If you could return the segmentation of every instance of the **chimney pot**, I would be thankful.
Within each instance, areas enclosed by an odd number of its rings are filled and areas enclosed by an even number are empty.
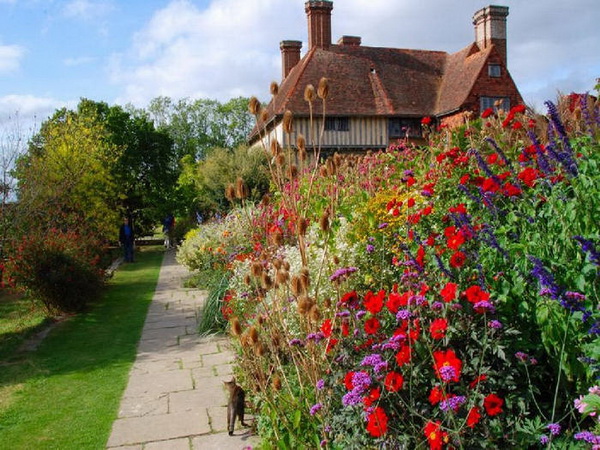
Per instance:
[[[282,78],[285,79],[293,68],[299,63],[300,59],[300,52],[302,45],[302,41],[285,40],[280,43],[281,54],[282,58]]]
[[[343,36],[338,40],[337,45],[352,46],[360,46],[361,44],[361,37],[353,36]]]
[[[329,1],[322,1],[310,0],[305,3],[305,11],[307,15],[308,23],[308,42],[309,50],[315,47],[326,49],[330,46],[332,41],[331,36],[331,12],[333,8],[333,2]]]
[[[509,13],[509,8],[504,6],[497,6],[491,5],[478,10],[473,17],[473,22],[475,30],[475,40],[481,50],[485,49],[495,44],[497,50],[502,57],[505,65],[507,60],[507,41],[506,18]]]

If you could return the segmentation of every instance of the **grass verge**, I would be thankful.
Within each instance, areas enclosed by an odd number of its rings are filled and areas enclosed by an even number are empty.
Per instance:
[[[164,253],[155,247],[136,254],[136,263],[122,266],[115,274],[102,298],[90,311],[63,322],[53,329],[36,351],[24,353],[16,352],[0,364],[0,449],[96,449],[105,447],[133,361],[148,307],[152,299]]]

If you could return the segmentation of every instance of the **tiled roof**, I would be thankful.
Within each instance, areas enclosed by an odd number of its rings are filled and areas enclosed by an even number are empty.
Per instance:
[[[282,82],[278,94],[267,106],[268,122],[290,110],[297,116],[309,115],[309,107],[303,96],[306,85],[311,84],[316,88],[322,76],[329,79],[329,94],[326,104],[326,115],[331,116],[339,115],[368,116],[391,116],[420,117],[444,113],[459,108],[467,97],[492,48],[480,51],[475,43],[454,54],[436,51],[385,48],[350,45],[332,45],[327,49],[315,47],[306,54]],[[314,104],[314,114],[322,114],[321,102],[319,98]]]

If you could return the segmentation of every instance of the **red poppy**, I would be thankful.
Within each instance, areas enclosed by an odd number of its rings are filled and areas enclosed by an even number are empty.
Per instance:
[[[467,421],[466,423],[468,427],[473,428],[479,422],[481,418],[481,414],[479,408],[477,407],[472,407],[469,412],[467,416]]]
[[[510,110],[510,114],[514,116],[514,114],[519,113],[524,113],[526,109],[525,105],[521,104],[515,106]]]
[[[431,335],[433,339],[437,340],[442,339],[445,337],[448,325],[447,319],[439,318],[433,321],[430,326],[429,330]]]
[[[499,157],[497,153],[493,153],[487,156],[487,160],[488,164],[493,164],[497,162]]]
[[[485,192],[497,192],[500,188],[500,186],[493,178],[489,177],[491,178],[486,178],[483,183],[482,188]]]
[[[366,407],[370,407],[371,406],[378,400],[379,400],[381,394],[381,390],[378,386],[377,388],[374,388],[370,389],[369,393],[363,398],[363,403]]]
[[[380,312],[384,305],[385,291],[381,290],[376,294],[372,293],[374,292],[369,291],[365,294],[364,305],[366,310],[373,314],[376,314]]]
[[[408,293],[400,294],[396,292],[391,292],[388,296],[388,300],[386,303],[387,307],[392,314],[397,314],[399,307],[407,306],[409,297],[415,294],[411,291],[406,292]]]
[[[352,292],[345,293],[342,297],[340,301],[344,304],[351,304],[357,301],[358,300],[358,296],[356,292],[357,291],[350,291]]]
[[[535,182],[541,175],[539,171],[533,168],[529,167],[521,171],[517,176],[517,178],[530,187],[534,186]]]
[[[321,326],[321,331],[325,337],[330,337],[332,333],[332,323],[331,319],[328,319],[324,321]]]
[[[436,351],[433,353],[434,361],[434,368],[438,377],[443,381],[447,382],[451,381],[458,382],[462,371],[462,361],[456,357],[455,352],[451,349],[444,351]]]
[[[455,299],[457,290],[457,285],[456,283],[448,282],[440,292],[440,294],[445,302],[447,303],[451,302]]]
[[[412,197],[408,199],[407,204],[407,205],[409,208],[414,206],[415,205],[415,201]]]
[[[464,174],[460,179],[459,184],[463,185],[467,183],[470,179],[470,175],[468,174]]]
[[[431,390],[428,399],[431,405],[435,405],[446,398],[446,394],[445,396],[444,391],[441,386],[434,386]]]
[[[411,177],[408,178],[406,182],[407,186],[410,187],[416,183],[416,182],[415,178],[411,176]],[[410,199],[409,202],[409,206],[411,206],[410,203]]]
[[[480,285],[473,285],[466,289],[463,294],[467,299],[470,303],[475,304],[482,301],[489,301],[490,297],[490,293],[487,292],[481,289]]]
[[[431,124],[432,120],[431,117],[425,117],[421,120],[421,124],[423,125],[427,125]]]
[[[441,430],[441,423],[438,421],[435,422],[429,421],[426,425],[424,429],[424,433],[429,444],[430,450],[442,450],[443,444],[448,442],[448,437],[447,433]]]
[[[493,108],[489,107],[482,112],[481,117],[483,118],[487,118],[494,114],[494,112]]]
[[[431,214],[433,209],[431,205],[428,205],[427,207],[422,210],[421,211],[421,215],[422,215],[426,216]]]
[[[374,317],[371,318],[365,321],[364,328],[365,332],[370,335],[375,334],[376,334],[380,327],[380,323],[378,319]]]
[[[338,339],[333,339],[333,338],[329,340],[326,347],[326,353],[328,353],[336,346],[339,341]]]
[[[416,257],[416,261],[422,268],[424,265],[425,251],[423,246],[421,245],[420,244]]]
[[[465,241],[465,237],[460,231],[447,238],[447,246],[452,249],[454,250],[458,250],[462,245]]]
[[[457,251],[451,256],[450,261],[450,265],[455,268],[459,268],[463,266],[466,261],[466,254],[460,251]]]
[[[400,349],[396,355],[396,361],[399,367],[401,367],[406,364],[410,362],[412,353],[411,348],[411,347],[407,345],[403,345]]]
[[[351,391],[354,387],[352,380],[352,379],[354,375],[356,373],[351,371],[347,373],[344,378],[344,384],[347,390]]]
[[[506,183],[503,187],[503,191],[506,196],[508,197],[512,197],[519,196],[522,194],[522,190],[516,186],[510,183]]]
[[[347,321],[343,321],[341,325],[342,336],[347,337],[349,334],[349,325]]]
[[[467,212],[466,205],[463,203],[461,203],[456,206],[448,208],[450,213],[461,214],[467,214]]]
[[[488,415],[490,416],[494,416],[502,413],[502,408],[504,400],[495,394],[489,394],[484,400],[484,406]]]
[[[387,390],[391,392],[396,392],[403,388],[404,379],[402,375],[396,372],[391,371],[387,374],[384,381],[384,385]]]
[[[376,407],[370,415],[368,421],[367,426],[367,430],[372,437],[379,437],[383,435],[387,432],[388,428],[387,426],[388,418],[384,410],[380,407]]]
[[[478,375],[469,385],[470,388],[472,389],[478,384],[483,381],[487,380],[487,375],[485,374],[480,374],[482,375]]]
[[[521,122],[519,121],[515,121],[512,125],[512,129],[515,130],[517,130],[523,128],[523,126]]]

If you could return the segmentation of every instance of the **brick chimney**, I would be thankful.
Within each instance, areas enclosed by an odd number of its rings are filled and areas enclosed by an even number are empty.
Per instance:
[[[344,35],[338,40],[337,45],[348,46],[360,46],[361,44],[361,37]]]
[[[305,11],[307,15],[308,23],[308,49],[310,50],[314,47],[327,49],[332,44],[331,33],[331,12],[333,8],[333,2],[329,1],[320,1],[310,0],[305,3]]]
[[[286,40],[280,43],[281,54],[282,58],[282,78],[285,79],[293,68],[297,65],[300,60],[300,52],[302,45],[302,41]]]
[[[496,49],[502,56],[505,66],[507,59],[507,47],[506,42],[507,38],[506,25],[506,18],[509,13],[509,8],[504,6],[498,6],[490,5],[476,12],[473,17],[473,22],[475,29],[475,40],[481,50],[495,44]]]

